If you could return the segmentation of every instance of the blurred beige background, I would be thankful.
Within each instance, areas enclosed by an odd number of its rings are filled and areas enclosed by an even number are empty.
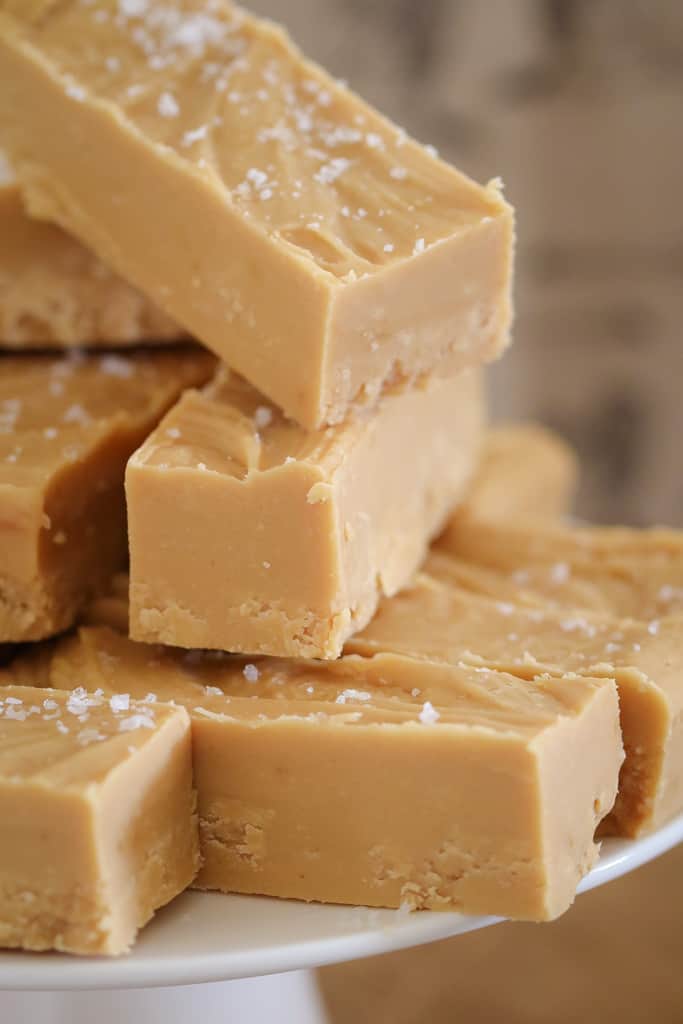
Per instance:
[[[578,512],[595,521],[683,524],[683,477],[678,462],[683,434],[681,321],[683,317],[683,4],[680,0],[246,0],[252,8],[285,22],[305,49],[415,135],[480,180],[500,175],[518,212],[517,317],[514,347],[491,374],[494,412],[498,417],[535,417],[562,431],[579,449],[585,469]],[[683,1022],[683,852],[676,852],[631,877],[583,898],[565,918],[550,927],[507,925],[431,947],[320,972],[334,1022],[542,1022]]]

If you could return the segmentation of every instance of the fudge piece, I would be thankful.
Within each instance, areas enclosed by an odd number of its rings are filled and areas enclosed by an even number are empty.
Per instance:
[[[182,704],[191,712],[203,866],[195,884],[202,888],[362,905],[457,910],[534,919],[555,918],[572,902],[577,882],[595,860],[594,828],[613,803],[622,756],[615,685],[610,680],[548,678],[532,682],[500,673],[444,665],[398,656],[344,657],[334,662],[297,661],[156,648],[135,642],[108,627],[85,627],[58,644],[51,666],[52,685],[77,679],[90,688]]]
[[[539,595],[559,607],[583,607],[619,616],[649,620],[683,611],[683,532],[664,528],[636,529],[621,527],[584,527],[515,523],[495,523],[454,517],[449,528],[438,541],[437,549],[455,557],[467,570],[471,586],[502,597],[506,588],[509,595],[516,588]]]
[[[186,647],[326,658],[338,657],[345,639],[370,620],[381,594],[391,595],[407,583],[423,559],[430,539],[439,531],[475,469],[484,407],[478,370],[385,398],[337,426],[309,433],[265,402],[262,396],[235,374],[223,369],[206,392],[188,391],[129,462],[126,475],[131,573],[130,634],[137,639]]]
[[[139,292],[110,271],[86,248],[56,227],[30,218],[23,207],[19,190],[13,183],[0,151],[0,348],[62,348],[82,345],[118,347],[135,343],[177,340],[182,337],[181,330]]]
[[[518,520],[546,522],[560,519],[569,512],[578,476],[578,460],[570,446],[554,433],[536,424],[510,424],[488,430],[486,435],[480,466],[475,476],[466,499],[458,508],[444,535],[442,543],[448,546],[448,533],[465,520],[505,522]]]
[[[557,676],[568,673],[615,679],[619,692],[625,758],[616,802],[602,832],[633,836],[658,825],[683,808],[683,679],[680,669],[683,659],[683,618],[676,617],[648,623],[580,611],[516,605],[505,600],[494,601],[474,595],[455,585],[442,560],[431,558],[427,564],[432,575],[422,574],[412,587],[390,601],[383,601],[366,631],[350,640],[346,650],[368,656],[375,652],[389,652],[457,665],[477,665],[531,679],[544,672]]]
[[[197,820],[193,785],[189,719],[185,709],[131,702],[126,694],[109,699],[80,690],[62,691],[13,686],[0,689],[0,946],[88,954],[122,954],[130,948],[138,931],[158,909],[191,884],[198,868]]]
[[[0,624],[0,642],[40,639],[69,627],[83,603],[106,584],[113,573],[125,565],[127,552],[124,479],[126,460],[185,388],[205,381],[213,370],[214,358],[198,349],[123,355],[51,357],[47,356],[0,356]]]
[[[1,0],[0,5],[0,117],[5,141],[31,212],[69,230],[307,429],[343,420],[351,403],[371,403],[381,390],[431,372],[446,375],[495,357],[509,340],[512,216],[495,181],[482,188],[437,158],[301,55],[281,30],[240,10],[227,0],[170,0],[162,5],[147,3]]]

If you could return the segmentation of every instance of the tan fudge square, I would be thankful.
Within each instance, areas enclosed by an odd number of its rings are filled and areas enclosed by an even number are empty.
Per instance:
[[[317,66],[305,60],[282,31],[223,0],[212,2],[210,12],[195,0],[175,0],[123,10],[116,0],[91,4],[45,0],[39,4],[3,3],[0,15],[0,116],[5,144],[31,211],[69,230],[307,429],[344,419],[352,403],[371,403],[381,390],[429,373],[448,375],[495,357],[508,342],[513,218],[496,182],[481,188],[411,139]]]
[[[683,618],[675,616],[650,623],[584,611],[573,606],[565,610],[553,606],[541,596],[514,605],[505,587],[496,600],[492,577],[487,578],[488,596],[477,595],[465,587],[472,581],[444,554],[432,554],[415,585],[390,601],[384,601],[365,631],[348,642],[348,650],[366,655],[388,651],[458,665],[477,665],[531,679],[541,673],[557,675],[569,673],[615,679],[619,692],[623,740],[626,753],[616,804],[602,831],[632,836],[662,824],[672,815],[683,810],[683,683],[679,666],[683,663]]]
[[[213,358],[198,349],[119,355],[58,357],[0,355],[0,642],[38,639],[57,633],[72,624],[81,606],[104,586],[115,571],[125,566],[127,551],[124,482],[125,461],[184,389],[203,382],[213,370]]]
[[[110,699],[86,694],[85,690],[63,691],[11,686],[0,688],[0,946],[90,954],[121,954],[132,946],[137,932],[159,908],[192,883],[198,867],[197,822],[192,777],[189,719],[184,709],[133,703],[123,694]]]
[[[206,393],[188,392],[131,459],[126,474],[131,570],[131,634],[135,639],[190,647],[326,658],[338,657],[345,639],[371,619],[380,594],[392,594],[406,584],[423,559],[429,543],[461,496],[476,464],[482,427],[483,402],[477,372],[392,396],[335,427],[309,432],[286,419],[239,377],[224,370]]]
[[[613,803],[622,753],[614,682],[582,678],[525,680],[507,674],[387,654],[369,658],[345,656],[334,662],[254,658],[147,646],[106,627],[86,627],[59,643],[48,670],[53,685],[75,678],[108,693],[119,689],[185,705],[192,716],[195,781],[198,792],[203,867],[196,884],[204,888],[371,906],[407,906],[542,919],[558,916],[572,902],[577,882],[595,861],[594,829]]]

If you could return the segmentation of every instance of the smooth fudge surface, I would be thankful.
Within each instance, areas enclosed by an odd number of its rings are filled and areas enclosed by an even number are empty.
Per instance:
[[[0,0],[0,113],[3,135],[31,212],[69,230],[307,429],[342,420],[352,403],[368,404],[383,390],[432,372],[444,376],[494,358],[508,342],[513,216],[496,182],[480,187],[419,145],[302,55],[279,28],[243,12],[227,0],[170,0],[162,5],[146,3]]]
[[[640,529],[614,526],[571,527],[559,524],[495,523],[455,517],[437,544],[438,549],[454,557],[469,577],[473,589],[490,590],[496,596],[518,594],[517,599],[535,595],[561,608],[579,607],[618,616],[650,621],[683,612],[683,531],[665,528]]]
[[[683,660],[683,618],[674,617],[652,622],[623,619],[573,608],[562,610],[541,599],[514,604],[504,590],[495,601],[492,590],[487,597],[473,594],[462,586],[462,577],[446,555],[432,554],[414,585],[389,601],[383,601],[369,626],[349,642],[346,650],[366,655],[387,651],[457,665],[478,665],[529,678],[546,672],[556,676],[569,673],[615,679],[619,692],[625,758],[616,803],[601,831],[630,837],[659,825],[683,809],[683,679],[679,668]]]
[[[545,524],[560,520],[570,512],[578,477],[578,460],[573,450],[560,436],[535,423],[511,424],[491,427],[486,433],[479,465],[466,498],[458,507],[440,542],[448,547],[450,531],[457,530],[462,521],[487,522],[509,522],[522,521]]]
[[[83,603],[105,586],[113,573],[126,565],[127,550],[124,477],[126,460],[185,388],[202,383],[213,372],[214,358],[197,347],[164,352],[86,356],[79,352],[62,357],[30,355],[0,356],[0,621],[0,642],[31,640],[53,635],[71,625]]]
[[[595,860],[594,828],[613,804],[622,756],[616,693],[612,680],[547,678],[531,681],[477,667],[461,668],[388,654],[370,658],[343,657],[334,662],[254,658],[199,651],[184,652],[137,643],[110,627],[85,627],[57,644],[47,672],[53,686],[78,678],[86,687],[185,705],[192,717],[195,784],[197,788],[203,865],[196,884],[203,888],[362,905],[460,910],[529,919],[555,918],[573,901],[576,884]]]
[[[198,866],[197,818],[192,778],[190,725],[186,709],[132,702],[128,695],[92,695],[81,689],[65,691],[12,686],[0,688],[0,946],[88,954],[122,954],[130,948],[137,932],[157,910],[193,882]]]
[[[387,397],[336,426],[309,433],[284,416],[238,376],[223,369],[205,392],[188,391],[130,460],[126,474],[131,576],[131,635],[136,639],[186,647],[325,658],[338,657],[345,640],[369,621],[382,594],[391,595],[408,582],[464,491],[476,466],[483,425],[483,400],[479,370]]]
[[[168,316],[160,311],[139,292],[108,269],[86,248],[56,226],[30,218],[23,207],[20,193],[0,152],[0,348],[17,349],[69,348],[78,346],[119,347],[135,344],[179,340],[184,335]]]

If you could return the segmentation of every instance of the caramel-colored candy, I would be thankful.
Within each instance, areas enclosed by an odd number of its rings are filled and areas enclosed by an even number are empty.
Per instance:
[[[307,429],[343,420],[352,404],[372,403],[380,392],[432,372],[445,377],[497,356],[508,341],[513,217],[495,181],[483,188],[438,159],[299,53],[282,31],[239,10],[227,0],[168,0],[161,6],[154,3],[1,0],[0,5],[0,119],[5,143],[31,211],[69,230]]]
[[[188,392],[131,459],[126,474],[131,570],[131,635],[137,639],[186,647],[325,658],[337,658],[346,639],[369,621],[382,594],[391,595],[407,583],[424,558],[429,543],[462,495],[476,465],[482,428],[483,402],[477,371],[382,399],[380,403],[336,426],[309,433],[283,415],[240,378],[223,370],[205,393]]]
[[[196,884],[204,888],[372,906],[431,908],[535,919],[554,918],[571,904],[577,883],[595,861],[594,829],[613,803],[622,756],[614,682],[584,678],[527,680],[478,667],[460,667],[384,653],[370,658],[345,656],[333,662],[254,658],[195,651],[184,652],[136,643],[109,627],[85,627],[58,644],[48,671],[53,686],[77,679],[90,688],[179,703],[191,713],[203,865]]]
[[[197,819],[193,786],[189,720],[185,709],[131,702],[128,693],[107,698],[80,690],[62,691],[12,686],[0,688],[0,946],[88,954],[120,954],[130,949],[138,929],[162,906],[191,884],[198,867]]]
[[[3,157],[0,151],[0,348],[17,349],[69,348],[84,345],[91,347],[119,347],[141,342],[145,343],[178,340],[184,335],[178,327],[139,292],[105,267],[91,252],[56,226],[30,218],[24,209],[18,187],[3,174]]]
[[[126,460],[185,388],[202,383],[213,370],[213,358],[196,348],[167,352],[121,355],[57,357],[21,355],[0,357],[0,642],[40,639],[71,626],[82,605],[105,586],[113,573],[125,565],[127,552],[125,500],[123,482]]]
[[[502,590],[497,601],[475,595],[460,587],[460,574],[445,555],[432,555],[414,586],[381,606],[366,630],[349,642],[347,650],[366,655],[388,651],[443,663],[500,670],[528,679],[545,672],[557,676],[568,673],[616,679],[619,692],[623,738],[626,753],[617,801],[602,831],[632,836],[659,825],[683,808],[683,687],[679,676],[683,657],[683,618],[677,617],[648,622],[617,618],[570,608],[562,611],[540,598],[517,605],[508,600],[507,590]]]

